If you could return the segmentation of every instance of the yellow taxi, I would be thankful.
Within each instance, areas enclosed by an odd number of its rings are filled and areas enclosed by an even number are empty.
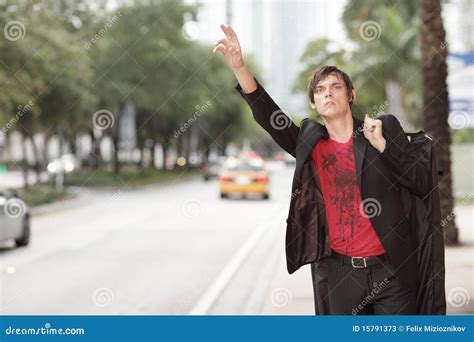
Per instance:
[[[221,198],[227,198],[232,194],[238,194],[244,196],[258,194],[264,199],[269,199],[269,179],[267,170],[265,168],[263,160],[259,158],[242,159],[233,157],[229,157],[224,164],[219,175],[219,180],[220,194]]]

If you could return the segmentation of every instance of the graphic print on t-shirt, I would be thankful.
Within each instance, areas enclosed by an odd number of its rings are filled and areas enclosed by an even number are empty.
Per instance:
[[[368,218],[360,212],[361,198],[355,170],[355,163],[352,137],[347,143],[339,143],[331,139],[321,140],[313,150],[313,160],[315,160],[316,168],[320,178],[323,196],[326,207],[326,215],[331,246],[338,253],[354,256],[370,256],[383,254],[384,250]]]
[[[340,237],[344,241],[348,239],[352,240],[354,237],[355,211],[359,209],[354,207],[355,191],[357,190],[353,183],[358,181],[354,178],[355,174],[351,169],[351,163],[354,165],[352,149],[341,149],[332,154],[322,154],[323,162],[323,168],[326,175],[326,179],[328,183],[328,188],[333,190],[328,193],[330,202],[333,203],[335,208],[337,209],[336,224]],[[344,227],[350,227],[350,232],[345,231]],[[356,228],[360,228],[360,223],[357,223],[359,226]]]

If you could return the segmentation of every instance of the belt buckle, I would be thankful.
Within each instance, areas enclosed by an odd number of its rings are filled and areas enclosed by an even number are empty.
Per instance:
[[[351,263],[353,268],[365,268],[367,267],[366,258],[364,257],[351,257]],[[362,259],[363,261],[364,266],[363,264],[363,266],[355,265],[354,263],[354,259]]]

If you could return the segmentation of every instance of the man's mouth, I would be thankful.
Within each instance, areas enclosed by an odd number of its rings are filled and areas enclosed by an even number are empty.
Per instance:
[[[327,102],[326,101],[325,106],[335,105],[335,103],[331,101]]]

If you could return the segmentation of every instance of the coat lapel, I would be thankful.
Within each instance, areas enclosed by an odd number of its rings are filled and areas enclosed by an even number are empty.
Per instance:
[[[363,161],[365,156],[367,145],[367,141],[364,136],[363,127],[363,121],[353,117],[353,146],[355,162],[357,181],[358,181],[359,189],[362,190],[361,179],[362,173]]]
[[[306,124],[301,124],[300,140],[297,147],[297,155],[299,151],[298,159],[301,161],[301,166],[305,162],[314,147],[321,138],[325,139],[329,138],[327,130],[325,126],[316,121],[308,118]]]

